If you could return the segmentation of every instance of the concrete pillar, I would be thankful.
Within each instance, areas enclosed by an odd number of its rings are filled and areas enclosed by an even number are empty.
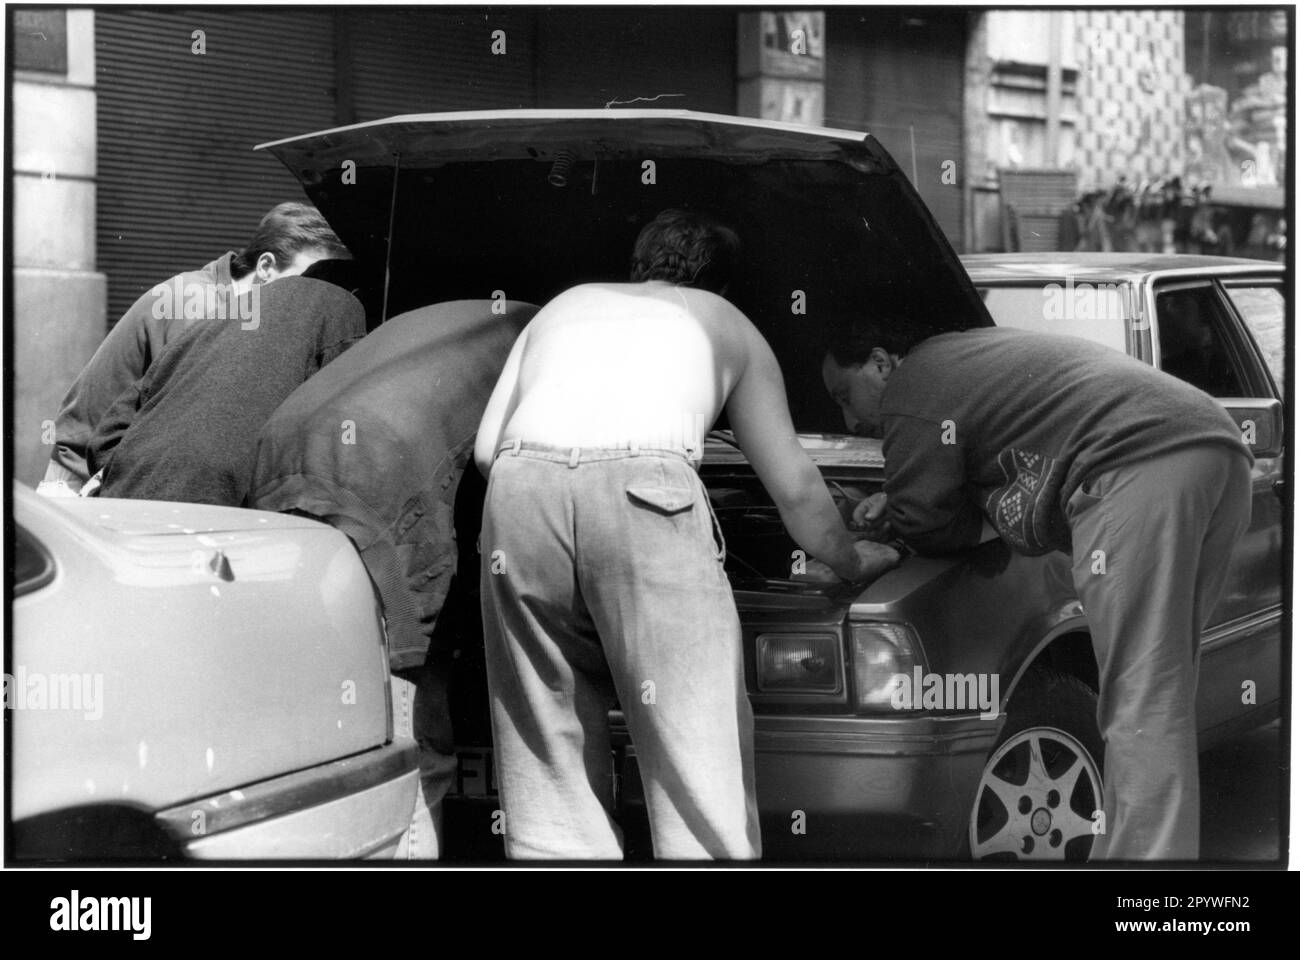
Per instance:
[[[1061,162],[1062,69],[1062,56],[1066,18],[1053,17],[1048,32],[1048,43],[1046,85],[1046,137],[1044,162],[1047,167],[1057,168]]]
[[[962,183],[964,192],[963,247],[964,252],[982,252],[1000,249],[1000,231],[996,166],[989,154],[988,145],[991,138],[991,120],[988,112],[993,63],[988,51],[987,16],[984,11],[970,11],[968,16],[963,112],[964,160]]]
[[[10,184],[13,221],[13,447],[15,479],[33,486],[42,476],[51,452],[53,425],[62,397],[106,333],[106,277],[96,271],[96,111],[93,10],[59,10],[66,22],[66,60],[15,62],[12,89],[13,176]],[[36,30],[33,43],[55,42],[54,36]]]

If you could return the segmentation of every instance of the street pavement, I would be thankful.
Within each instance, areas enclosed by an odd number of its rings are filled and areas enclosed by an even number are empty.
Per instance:
[[[1238,736],[1201,755],[1202,815],[1202,862],[1252,862],[1276,860],[1279,856],[1280,822],[1283,800],[1283,778],[1290,776],[1282,750],[1280,720]]]
[[[1202,809],[1202,863],[1256,863],[1278,860],[1283,778],[1290,775],[1284,768],[1280,720],[1240,735],[1201,755]],[[501,838],[490,833],[491,804],[470,810],[451,803],[446,813],[447,859],[460,862],[502,861],[503,857]],[[629,860],[650,860],[648,831],[643,823],[627,824],[626,842]]]

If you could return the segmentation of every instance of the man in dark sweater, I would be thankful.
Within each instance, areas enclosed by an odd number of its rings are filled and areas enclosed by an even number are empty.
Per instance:
[[[302,512],[335,526],[353,540],[382,598],[389,644],[396,735],[419,744],[420,781],[411,823],[397,850],[396,859],[438,859],[442,853],[442,801],[457,771],[448,694],[456,630],[478,634],[477,557],[472,546],[479,527],[471,488],[463,518],[456,515],[457,497],[488,398],[517,336],[538,308],[524,303],[469,300],[429,305],[388,320],[327,368],[295,390],[267,421],[258,439],[248,505],[262,510]],[[470,537],[466,556],[458,556],[456,527]]]
[[[986,518],[1010,547],[1029,556],[1059,550],[1072,556],[1073,582],[1089,621],[1099,672],[1098,724],[1106,744],[1104,803],[1106,829],[1093,846],[1093,859],[1196,859],[1199,851],[1199,796],[1195,700],[1201,633],[1220,596],[1232,548],[1246,528],[1251,514],[1251,455],[1231,417],[1207,394],[1128,356],[1080,338],[989,327],[910,342],[903,325],[861,323],[844,333],[823,357],[823,381],[854,433],[884,437],[885,491],[859,505],[854,516],[876,538],[899,537],[923,555],[955,552],[977,544]]]
[[[119,396],[146,373],[163,348],[196,323],[207,319],[222,322],[247,319],[237,315],[239,306],[253,287],[300,274],[319,259],[351,256],[315,208],[307,203],[288,202],[277,205],[263,217],[246,247],[240,252],[231,251],[197,270],[185,272],[159,284],[140,297],[115,324],[66,394],[55,425],[55,447],[44,480],[54,483],[64,481],[75,493],[89,477],[86,447],[101,418]]]
[[[196,324],[168,345],[143,376],[117,399],[100,421],[87,446],[91,473],[103,470],[101,496],[241,506],[251,479],[258,433],[271,414],[295,388],[366,333],[363,305],[346,289],[322,279],[291,277],[249,292],[250,303],[240,308],[250,320]]]

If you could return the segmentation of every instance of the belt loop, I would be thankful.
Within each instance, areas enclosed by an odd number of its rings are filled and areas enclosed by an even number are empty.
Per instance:
[[[576,468],[579,463],[581,451],[579,447],[573,447],[571,450],[571,454],[569,460],[569,468]]]
[[[634,441],[631,441],[630,446],[630,455],[634,457],[639,456],[640,450],[638,442]]]
[[[512,455],[518,455],[520,451],[522,443],[521,439],[517,438],[513,441]]]

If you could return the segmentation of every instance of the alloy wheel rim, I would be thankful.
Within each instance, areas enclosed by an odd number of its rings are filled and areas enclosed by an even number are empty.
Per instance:
[[[1058,728],[1042,726],[1022,730],[994,751],[981,776],[970,818],[969,835],[972,860],[1001,859],[1056,861],[1086,859],[1094,837],[1094,812],[1101,808],[1102,780],[1094,758],[1078,739]]]

